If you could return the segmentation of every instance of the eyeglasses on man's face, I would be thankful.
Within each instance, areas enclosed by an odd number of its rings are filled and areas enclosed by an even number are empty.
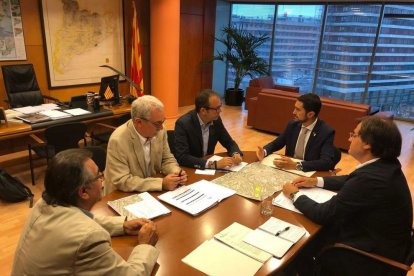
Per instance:
[[[98,175],[90,180],[91,184],[92,183],[98,180],[103,181],[105,180],[104,174],[102,172],[98,172]]]
[[[217,112],[221,111],[222,105],[219,105],[219,106],[215,108],[211,107],[206,107],[206,110],[215,110],[213,111]]]
[[[141,119],[152,124],[157,130],[159,130],[163,128],[163,125],[165,121],[165,119],[161,121],[153,122],[145,118],[139,118]]]
[[[351,139],[357,137],[361,135],[359,134],[358,134],[353,131],[352,130],[349,134],[349,136]]]

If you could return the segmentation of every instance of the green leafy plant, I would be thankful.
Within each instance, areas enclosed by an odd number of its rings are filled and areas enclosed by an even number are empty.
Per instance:
[[[270,38],[267,35],[263,34],[256,36],[248,32],[241,27],[229,26],[222,29],[222,37],[219,38],[215,37],[215,40],[224,44],[226,48],[224,51],[219,51],[213,58],[213,60],[219,60],[228,63],[235,71],[234,90],[238,90],[241,82],[244,77],[248,75],[252,78],[256,77],[252,74],[264,75],[268,75],[269,71],[269,66],[265,60],[257,55],[257,48]]]

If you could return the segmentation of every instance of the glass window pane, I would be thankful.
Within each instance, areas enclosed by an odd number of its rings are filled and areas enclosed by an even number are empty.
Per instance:
[[[272,31],[273,27],[275,5],[265,4],[232,4],[231,25],[239,27],[240,25],[245,30],[255,35],[259,35],[266,34],[269,38],[262,46],[258,47],[258,55],[262,58],[269,62]],[[227,88],[230,88],[234,86],[234,71],[232,68],[228,68],[227,77]],[[250,77],[246,76],[241,83],[240,88],[245,89],[249,84]]]
[[[317,78],[316,91],[317,95],[342,99],[360,103],[364,91],[377,29],[381,5],[347,5],[328,5],[325,27],[320,58],[320,64]]]
[[[272,65],[272,75],[276,83],[281,84],[299,86],[301,93],[312,92],[312,88],[320,38],[324,5],[278,5],[278,8],[276,21],[274,45]]]
[[[374,61],[372,74],[366,100],[366,103],[378,106],[383,110],[388,111],[393,111],[397,117],[414,119],[414,18],[404,18],[403,14],[414,14],[414,5],[386,5],[384,11],[384,18],[382,22],[377,48]]]

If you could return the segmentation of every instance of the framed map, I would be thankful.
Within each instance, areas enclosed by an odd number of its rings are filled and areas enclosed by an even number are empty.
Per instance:
[[[21,14],[20,7],[20,0],[0,0],[0,57],[0,61],[13,60],[26,60],[26,54],[25,47]]]
[[[109,65],[125,73],[123,25],[123,8],[122,0],[42,0],[43,29],[47,55],[49,88],[96,83],[100,82],[102,76],[114,75],[110,69],[98,67],[102,65]]]

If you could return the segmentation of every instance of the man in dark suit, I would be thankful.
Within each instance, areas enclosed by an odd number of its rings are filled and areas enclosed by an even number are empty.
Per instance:
[[[350,135],[350,140],[349,154],[360,163],[350,175],[315,178],[300,177],[284,186],[283,193],[294,201],[295,207],[314,222],[324,225],[323,231],[309,252],[311,256],[316,256],[317,251],[320,247],[330,243],[340,242],[354,247],[399,261],[403,261],[410,244],[413,215],[411,195],[406,179],[401,169],[401,165],[397,158],[400,154],[402,141],[401,135],[394,122],[371,116],[362,120]],[[338,275],[338,270],[345,275],[382,275],[386,272],[380,265],[371,263],[361,256],[353,255],[343,251],[335,255],[328,254],[322,261],[324,275]],[[324,203],[319,204],[302,194],[299,188],[316,186],[331,190],[339,190],[336,196]],[[307,263],[302,260],[297,263],[302,264]]]
[[[242,153],[235,141],[231,137],[225,128],[220,117],[222,103],[218,94],[211,90],[207,89],[202,91],[196,96],[195,103],[195,109],[182,116],[176,121],[174,135],[175,133],[175,156],[180,165],[184,166],[204,169],[205,168],[218,169],[239,164],[242,160]],[[208,162],[201,157],[213,154],[217,143],[218,142],[227,149],[229,157],[225,157],[216,162]]]
[[[339,162],[340,154],[336,154],[336,149],[333,144],[334,137],[335,133],[334,129],[318,118],[319,113],[322,105],[319,97],[314,94],[304,94],[299,97],[295,103],[293,114],[295,119],[289,122],[284,132],[273,141],[263,147],[258,146],[257,156],[260,161],[266,156],[286,146],[285,157],[274,160],[275,166],[279,168],[306,171],[315,171],[313,170],[324,171],[334,169],[335,165]],[[296,162],[288,157],[293,157],[304,161],[300,162]]]

